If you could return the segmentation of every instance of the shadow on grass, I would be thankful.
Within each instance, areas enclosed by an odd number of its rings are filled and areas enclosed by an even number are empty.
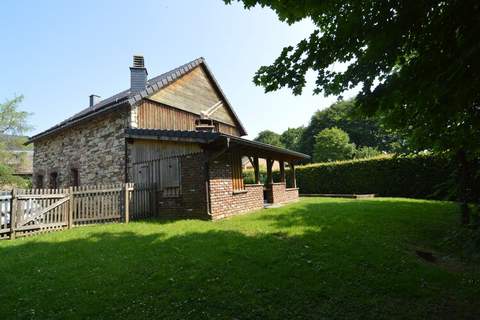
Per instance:
[[[151,318],[220,318],[225,319],[264,318],[424,318],[429,317],[446,318],[479,315],[479,306],[474,304],[474,287],[461,281],[460,276],[419,262],[382,236],[378,239],[372,235],[359,242],[354,230],[348,239],[346,228],[351,222],[344,222],[334,214],[335,210],[353,210],[355,205],[348,202],[337,205],[327,202],[322,204],[302,203],[297,207],[298,213],[292,214],[294,206],[258,216],[259,222],[279,224],[278,230],[250,235],[239,232],[210,228],[204,231],[186,231],[181,234],[171,234],[163,230],[166,225],[154,223],[134,224],[116,227],[104,232],[97,232],[93,228],[80,237],[75,238],[75,230],[66,232],[61,241],[52,241],[54,237],[40,237],[34,241],[20,241],[0,249],[0,311],[3,318],[118,318],[146,319]],[[288,229],[299,225],[311,227],[298,234],[291,234]],[[352,213],[344,217],[360,224],[364,222]],[[319,226],[329,226],[327,231],[314,230]],[[328,215],[318,222],[319,216],[323,211]],[[375,208],[374,204],[365,203],[365,208]],[[146,233],[139,228],[150,226]]]

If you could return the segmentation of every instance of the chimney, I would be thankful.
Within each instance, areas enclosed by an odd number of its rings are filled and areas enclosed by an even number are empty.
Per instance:
[[[147,77],[148,73],[144,65],[144,57],[140,55],[133,55],[133,65],[130,69],[131,73],[131,85],[130,89],[131,93],[138,93],[146,88],[147,81]]]
[[[100,96],[93,94],[89,96],[89,106],[91,107],[98,103],[100,100]]]

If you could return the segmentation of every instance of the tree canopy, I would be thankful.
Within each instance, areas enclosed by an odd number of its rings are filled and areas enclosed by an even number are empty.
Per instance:
[[[352,142],[359,147],[369,147],[390,153],[402,151],[406,150],[405,142],[398,135],[383,128],[379,120],[374,117],[367,117],[360,115],[355,112],[355,100],[348,100],[346,101],[339,101],[333,104],[328,108],[318,111],[312,116],[309,124],[305,129],[301,138],[300,147],[301,152],[308,154],[312,154],[315,141],[315,135],[325,129],[335,127],[340,128],[348,134]]]
[[[360,85],[361,90],[356,99],[356,105],[366,115],[380,115],[383,122],[391,129],[401,131],[419,151],[423,148],[455,157],[458,164],[458,194],[466,209],[468,201],[480,201],[480,190],[473,189],[480,165],[480,141],[474,138],[480,136],[480,49],[478,37],[480,30],[480,3],[476,0],[448,0],[387,1],[383,0],[360,1],[352,0],[338,1],[278,0],[238,0],[248,8],[259,5],[273,9],[281,20],[291,24],[306,18],[310,19],[316,27],[309,37],[292,46],[285,47],[272,65],[260,67],[253,79],[255,83],[264,87],[267,92],[288,86],[295,94],[300,94],[306,83],[305,74],[311,70],[316,73],[315,92],[327,95],[340,95],[347,90]],[[344,63],[347,68],[336,68],[338,63]],[[467,222],[468,218],[464,209],[463,222]],[[229,4],[233,0],[223,0]]]
[[[284,147],[284,145],[281,141],[281,136],[278,134],[270,130],[264,130],[263,132],[262,130],[254,140],[260,142],[280,147]]]
[[[280,136],[280,141],[283,145],[285,148],[296,151],[300,151],[301,149],[301,140],[305,129],[302,125],[301,127],[295,128],[289,128],[283,132]]]

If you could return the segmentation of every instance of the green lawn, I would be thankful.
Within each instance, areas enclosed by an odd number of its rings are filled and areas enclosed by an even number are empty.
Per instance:
[[[265,210],[217,222],[193,221],[160,222],[156,221],[86,227],[24,239],[0,242],[0,318],[69,319],[99,318],[104,319],[158,319],[203,318],[235,319],[368,318],[372,319],[411,318],[480,318],[480,269],[478,262],[463,260],[452,243],[443,241],[451,231],[458,218],[457,208],[453,203],[399,199],[358,200],[309,198],[281,208]],[[438,259],[434,264],[423,260],[414,253],[419,249],[433,252]]]

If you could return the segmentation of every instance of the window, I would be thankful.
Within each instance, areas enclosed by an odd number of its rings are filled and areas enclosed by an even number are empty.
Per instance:
[[[40,189],[44,187],[44,176],[42,175],[37,175],[36,178],[35,184],[36,188],[39,188]]]
[[[74,187],[79,186],[79,173],[78,169],[74,168],[72,168],[71,171],[71,186]]]
[[[244,186],[243,176],[242,171],[242,157],[238,154],[232,154],[232,158],[231,156],[232,162],[232,179],[233,191],[240,191],[245,189]]]
[[[50,175],[49,183],[49,187],[52,189],[56,189],[58,186],[58,176],[57,172],[51,172]]]

